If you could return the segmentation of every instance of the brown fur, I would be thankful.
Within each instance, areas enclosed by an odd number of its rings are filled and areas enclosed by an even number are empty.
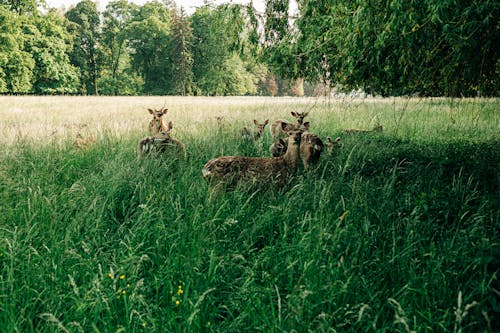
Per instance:
[[[270,129],[273,141],[274,141],[280,138],[285,132],[287,132],[282,130],[282,124],[284,123],[290,125],[288,126],[293,126],[295,125],[291,123],[286,120],[281,119],[274,121],[271,125]],[[291,115],[296,118],[297,122],[296,126],[301,127],[304,123],[304,119],[308,114],[310,112],[293,112],[292,110]]]
[[[332,156],[336,153],[338,149],[342,147],[342,143],[340,137],[337,137],[334,141],[329,135],[326,139],[325,148],[326,146],[326,151],[328,155]]]
[[[256,140],[260,138],[266,126],[269,122],[269,120],[268,119],[261,123],[254,119],[253,122],[254,122],[255,128],[251,128],[245,127],[240,130],[240,136],[245,139],[249,139]]]
[[[300,156],[303,163],[305,169],[309,169],[318,163],[322,152],[324,148],[324,143],[318,135],[312,133],[306,132],[302,134],[300,149]]]
[[[288,140],[292,143],[286,153],[280,157],[269,157],[265,158],[238,156],[224,156],[213,159],[206,163],[202,170],[203,176],[210,181],[212,185],[216,186],[224,184],[231,188],[241,181],[252,183],[259,183],[260,185],[269,184],[276,181],[279,188],[282,188],[289,177],[296,172],[298,166],[300,143],[302,130],[294,129],[287,132],[289,136]]]
[[[149,112],[153,117],[149,124],[149,130],[151,135],[155,135],[162,132],[166,132],[168,129],[164,122],[163,117],[163,116],[167,114],[168,110],[169,109],[163,108],[157,110],[149,108],[148,110]]]
[[[154,152],[157,153],[165,153],[168,151],[176,151],[181,153],[186,157],[185,145],[179,140],[171,137],[171,132],[173,128],[172,122],[170,121],[166,130],[149,137],[144,138],[138,141],[137,150],[138,157],[144,156]]]

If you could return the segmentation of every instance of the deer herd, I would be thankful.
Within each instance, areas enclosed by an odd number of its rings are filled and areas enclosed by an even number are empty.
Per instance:
[[[290,112],[296,122],[280,119],[275,121],[269,126],[273,142],[269,149],[271,157],[223,156],[214,158],[207,162],[202,169],[203,177],[209,181],[214,187],[224,186],[229,189],[242,182],[253,184],[265,185],[275,183],[280,190],[289,178],[301,167],[307,170],[313,169],[318,163],[323,151],[332,156],[338,148],[342,146],[341,138],[332,139],[329,135],[324,142],[317,134],[309,132],[310,122],[304,120],[309,112]],[[140,139],[137,146],[137,154],[140,159],[152,153],[162,153],[169,152],[181,154],[186,158],[186,151],[185,146],[182,142],[171,135],[173,127],[172,121],[165,123],[164,117],[169,110],[164,107],[158,110],[148,109],[153,118],[149,124],[150,136]],[[237,133],[242,139],[257,140],[261,137],[270,120],[260,122],[254,119],[252,127],[244,127]],[[345,130],[345,134],[376,132],[382,131],[382,126],[377,124],[372,130],[351,129]],[[217,117],[217,125],[222,125],[222,117]]]

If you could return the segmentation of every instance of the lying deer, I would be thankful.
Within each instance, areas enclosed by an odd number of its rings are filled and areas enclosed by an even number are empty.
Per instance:
[[[362,129],[356,129],[350,128],[352,129],[346,129],[345,132],[347,134],[364,134],[374,132],[382,132],[383,130],[383,126],[379,124],[377,124],[374,128],[370,130]]]
[[[277,181],[278,188],[282,188],[288,178],[296,172],[300,158],[299,153],[302,131],[301,129],[290,128],[285,124],[283,124],[283,130],[287,132],[288,136],[288,148],[285,154],[279,157],[266,157],[224,156],[213,159],[206,163],[202,170],[203,176],[213,185],[219,185],[224,184],[233,189],[239,181],[254,182],[262,184],[268,184],[274,181]]]
[[[168,110],[169,109],[163,108],[157,110],[149,108],[148,107],[149,114],[153,115],[153,119],[150,121],[149,126],[149,130],[151,135],[155,135],[161,132],[165,132],[168,130],[163,120],[163,116],[167,114]]]
[[[168,150],[176,151],[182,153],[186,157],[185,145],[179,140],[171,137],[171,132],[173,128],[172,122],[170,121],[165,131],[162,131],[152,136],[140,139],[137,146],[137,150],[138,158],[149,154],[153,152],[156,153],[164,153]]]
[[[269,122],[269,120],[268,119],[263,122],[264,123],[260,123],[255,119],[253,120],[255,127],[256,128],[251,128],[245,127],[240,130],[240,136],[245,139],[249,139],[256,140],[260,138],[266,126]]]
[[[289,125],[295,125],[285,120],[281,119],[274,121],[270,128],[271,133],[273,141],[279,139],[281,134],[283,133],[281,123],[285,123]],[[297,126],[301,127],[304,123],[304,119],[308,114],[310,112],[293,112],[292,110],[291,115],[297,119]]]

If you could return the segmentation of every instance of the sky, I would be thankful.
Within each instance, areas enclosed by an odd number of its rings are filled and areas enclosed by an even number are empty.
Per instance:
[[[177,5],[184,8],[188,14],[192,14],[195,11],[196,7],[202,6],[204,1],[202,0],[175,0]],[[47,5],[50,7],[59,8],[63,6],[68,9],[71,5],[75,5],[82,0],[46,0]],[[246,4],[250,2],[250,0],[216,0],[214,4],[219,4],[227,2],[242,4]],[[253,0],[254,7],[259,11],[264,11],[264,0]],[[104,10],[109,0],[98,0],[99,8],[100,12]],[[141,5],[152,0],[128,0],[131,2]]]

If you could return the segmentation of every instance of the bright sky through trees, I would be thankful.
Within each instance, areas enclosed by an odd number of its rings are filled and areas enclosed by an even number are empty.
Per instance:
[[[193,13],[196,8],[203,5],[203,0],[176,0],[177,5],[184,8],[189,14]],[[58,8],[64,6],[67,8],[72,5],[76,5],[81,0],[46,0],[47,6]],[[263,11],[265,7],[265,0],[253,0],[254,7],[259,11]],[[111,0],[97,0],[98,4],[99,10],[104,10],[107,4]],[[128,0],[131,2],[141,5],[152,0]],[[250,0],[232,0],[232,3],[248,3]],[[225,0],[216,0],[214,4],[219,4],[230,1]]]

